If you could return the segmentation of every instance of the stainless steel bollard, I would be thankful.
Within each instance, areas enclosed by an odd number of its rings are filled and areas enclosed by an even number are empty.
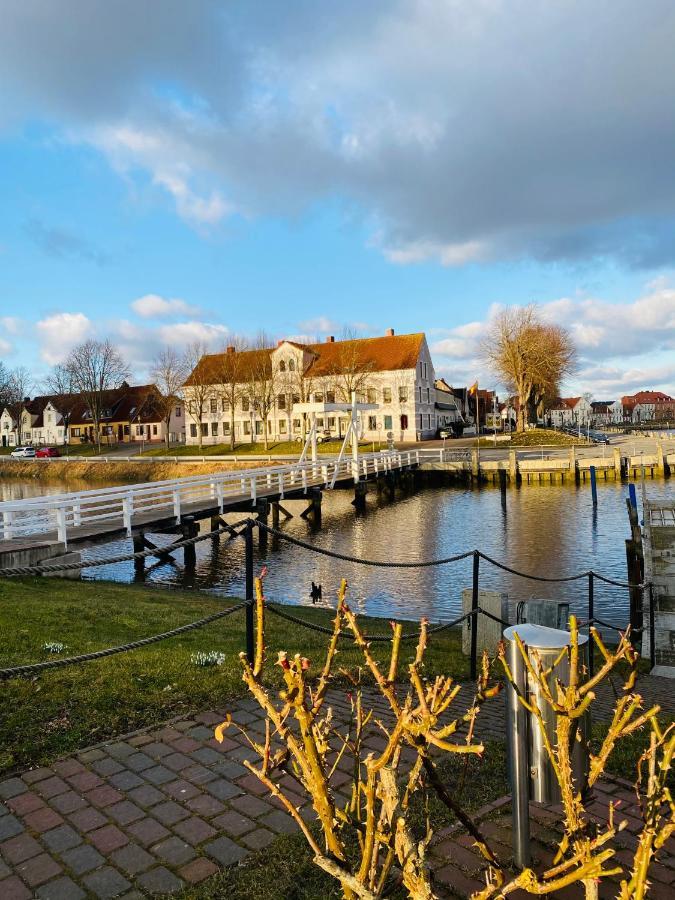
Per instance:
[[[552,803],[560,800],[560,791],[544,745],[539,725],[518,700],[516,689],[508,683],[506,699],[510,783],[512,792],[513,846],[515,864],[522,869],[530,864],[529,834],[529,801]],[[506,656],[517,689],[531,704],[536,703],[541,712],[548,738],[555,744],[555,714],[545,701],[537,684],[533,684],[515,639],[517,633],[528,652],[535,651],[545,668],[553,666],[562,648],[569,645],[570,632],[525,623],[505,629]],[[588,713],[578,722],[579,732],[573,751],[573,772],[578,789],[583,790],[588,776],[588,739],[590,732],[590,717]],[[569,663],[565,655],[552,671],[548,681],[553,688],[556,680],[566,684],[569,677]],[[588,635],[579,635],[580,661],[588,665]]]

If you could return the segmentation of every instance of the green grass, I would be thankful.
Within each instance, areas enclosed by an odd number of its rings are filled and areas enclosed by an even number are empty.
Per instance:
[[[296,441],[290,441],[278,442],[270,441],[266,449],[263,443],[237,442],[233,451],[228,443],[209,445],[205,444],[201,449],[198,444],[173,446],[167,451],[165,446],[153,448],[145,451],[142,455],[147,456],[157,456],[168,455],[173,456],[196,455],[200,456],[223,455],[294,455],[299,456],[304,444]],[[342,441],[333,440],[318,444],[318,453],[323,454],[337,454],[342,446]],[[381,444],[377,442],[361,442],[360,447],[365,451],[383,448],[386,444]]]
[[[551,429],[531,429],[522,433],[512,432],[511,442],[497,442],[497,446],[502,448],[517,447],[536,447],[541,446],[570,447],[576,445],[588,445],[582,430],[581,438],[566,433]],[[480,447],[494,447],[494,441],[489,437],[485,436],[480,439]]]
[[[245,647],[244,611],[205,627],[145,648],[31,677],[0,682],[0,773],[44,763],[79,748],[176,716],[220,706],[243,691],[238,655]],[[233,602],[204,593],[99,582],[79,582],[45,578],[0,580],[0,669],[52,658],[42,647],[47,640],[67,644],[66,657],[113,646],[168,630],[210,614]],[[273,661],[278,651],[300,652],[318,666],[327,644],[325,635],[304,629],[268,614],[267,641],[269,659]],[[428,653],[428,670],[467,676],[467,662],[461,653],[458,630],[432,637]],[[220,667],[200,668],[191,663],[191,654],[199,650],[224,652],[227,661]],[[292,612],[310,623],[330,624],[329,611],[295,608]],[[355,648],[345,640],[339,663],[347,669],[361,660]],[[390,634],[389,621],[363,618],[363,628],[369,633]],[[388,642],[372,644],[377,656],[383,659],[389,648]],[[408,642],[401,660],[402,669],[413,653],[413,642]],[[276,679],[280,670],[269,665],[269,678]]]
[[[343,895],[334,879],[320,871],[312,862],[312,856],[302,835],[281,836],[263,850],[251,856],[244,866],[231,867],[196,888],[187,889],[180,896],[181,900],[319,900],[339,900]],[[508,790],[506,756],[503,743],[488,743],[482,760],[447,755],[438,765],[441,775],[464,808],[470,812],[505,794]],[[419,839],[425,834],[427,811],[432,828],[435,832],[454,823],[454,817],[431,791],[427,808],[424,801],[424,796],[421,792],[414,798],[411,808],[413,829]],[[394,887],[385,893],[392,900],[402,900],[409,895],[399,887]]]

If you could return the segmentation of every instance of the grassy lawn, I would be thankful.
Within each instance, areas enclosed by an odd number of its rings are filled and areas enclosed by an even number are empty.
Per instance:
[[[219,622],[148,647],[33,677],[0,682],[0,776],[9,770],[43,763],[74,750],[176,716],[223,705],[228,698],[243,693],[238,656],[245,645],[245,623],[243,610]],[[0,580],[0,668],[54,658],[42,647],[47,640],[67,644],[66,656],[89,652],[169,630],[212,613],[233,602],[202,593],[100,582],[94,583],[40,578]],[[327,642],[325,635],[298,627],[270,614],[267,629],[268,658],[273,661],[279,649],[303,653],[318,667]],[[431,639],[427,660],[430,674],[441,669],[465,677],[469,666],[461,653],[459,631],[446,631]],[[191,653],[213,650],[226,654],[222,666],[203,668],[191,663]],[[323,610],[294,608],[293,613],[310,622],[330,624],[330,612]],[[390,634],[389,621],[363,618],[363,626],[368,633]],[[354,667],[361,658],[346,640],[339,664],[345,668]],[[401,661],[402,669],[414,653],[414,642],[407,642]],[[388,652],[389,642],[373,644],[374,652],[383,659]],[[269,678],[277,678],[278,668],[268,666]]]
[[[543,446],[570,447],[576,445],[587,445],[583,432],[581,438],[566,433],[551,429],[532,429],[522,433],[513,433],[510,442],[497,442],[497,446],[502,448],[517,447],[532,447]],[[494,441],[490,438],[485,436],[480,439],[480,447],[494,447]]]
[[[299,456],[304,444],[296,441],[274,442],[270,441],[266,450],[263,443],[237,442],[233,451],[228,443],[209,445],[205,444],[201,449],[198,445],[183,445],[173,446],[167,451],[165,446],[153,448],[144,452],[143,456],[157,456],[168,455],[173,456],[196,455],[200,456],[223,455],[294,455]],[[342,445],[342,441],[333,440],[318,444],[318,452],[325,454],[338,454]],[[365,452],[386,447],[386,443],[368,442],[361,441],[360,446]]]

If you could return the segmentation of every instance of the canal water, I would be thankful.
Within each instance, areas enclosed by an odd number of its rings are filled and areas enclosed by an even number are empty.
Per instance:
[[[549,577],[562,577],[591,569],[616,580],[627,581],[625,539],[629,534],[626,506],[627,485],[613,482],[598,484],[598,506],[594,512],[589,486],[533,485],[508,490],[504,496],[496,488],[428,487],[390,502],[369,493],[365,512],[357,512],[352,505],[352,491],[324,492],[322,526],[317,530],[299,516],[304,504],[294,501],[284,503],[295,517],[280,524],[283,531],[315,546],[350,556],[386,562],[432,560],[478,548],[517,571]],[[452,619],[461,611],[461,590],[472,586],[472,559],[448,565],[414,569],[374,568],[337,560],[271,538],[265,554],[256,547],[256,570],[267,563],[269,573],[265,589],[271,600],[309,605],[312,582],[322,585],[323,605],[332,605],[341,577],[347,577],[352,607],[368,614],[412,620],[424,615],[434,622]],[[209,540],[197,544],[197,567],[190,577],[183,570],[181,553],[177,565],[150,563],[144,575],[146,583],[196,587],[224,595],[244,596],[244,553],[243,540],[222,541],[217,546]],[[481,559],[479,587],[507,592],[510,602],[542,597],[569,601],[574,612],[586,617],[588,581],[557,584],[533,581],[501,571]],[[622,627],[628,616],[628,591],[595,582],[595,614]],[[67,486],[7,481],[0,483],[0,500],[85,488],[70,481]],[[133,563],[122,563],[83,571],[86,579],[134,580]],[[132,551],[131,541],[123,540],[83,551],[84,558]],[[647,481],[646,492],[653,499],[673,497],[672,481]],[[172,536],[157,536],[156,543],[170,543]]]

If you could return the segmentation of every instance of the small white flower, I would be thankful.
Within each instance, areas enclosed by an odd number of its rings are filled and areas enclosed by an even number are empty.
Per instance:
[[[191,655],[191,660],[193,664],[202,667],[219,666],[223,664],[226,658],[224,653],[216,651],[199,651]]]
[[[59,654],[66,650],[68,646],[63,643],[55,641],[48,641],[43,644],[43,650],[50,653]]]

